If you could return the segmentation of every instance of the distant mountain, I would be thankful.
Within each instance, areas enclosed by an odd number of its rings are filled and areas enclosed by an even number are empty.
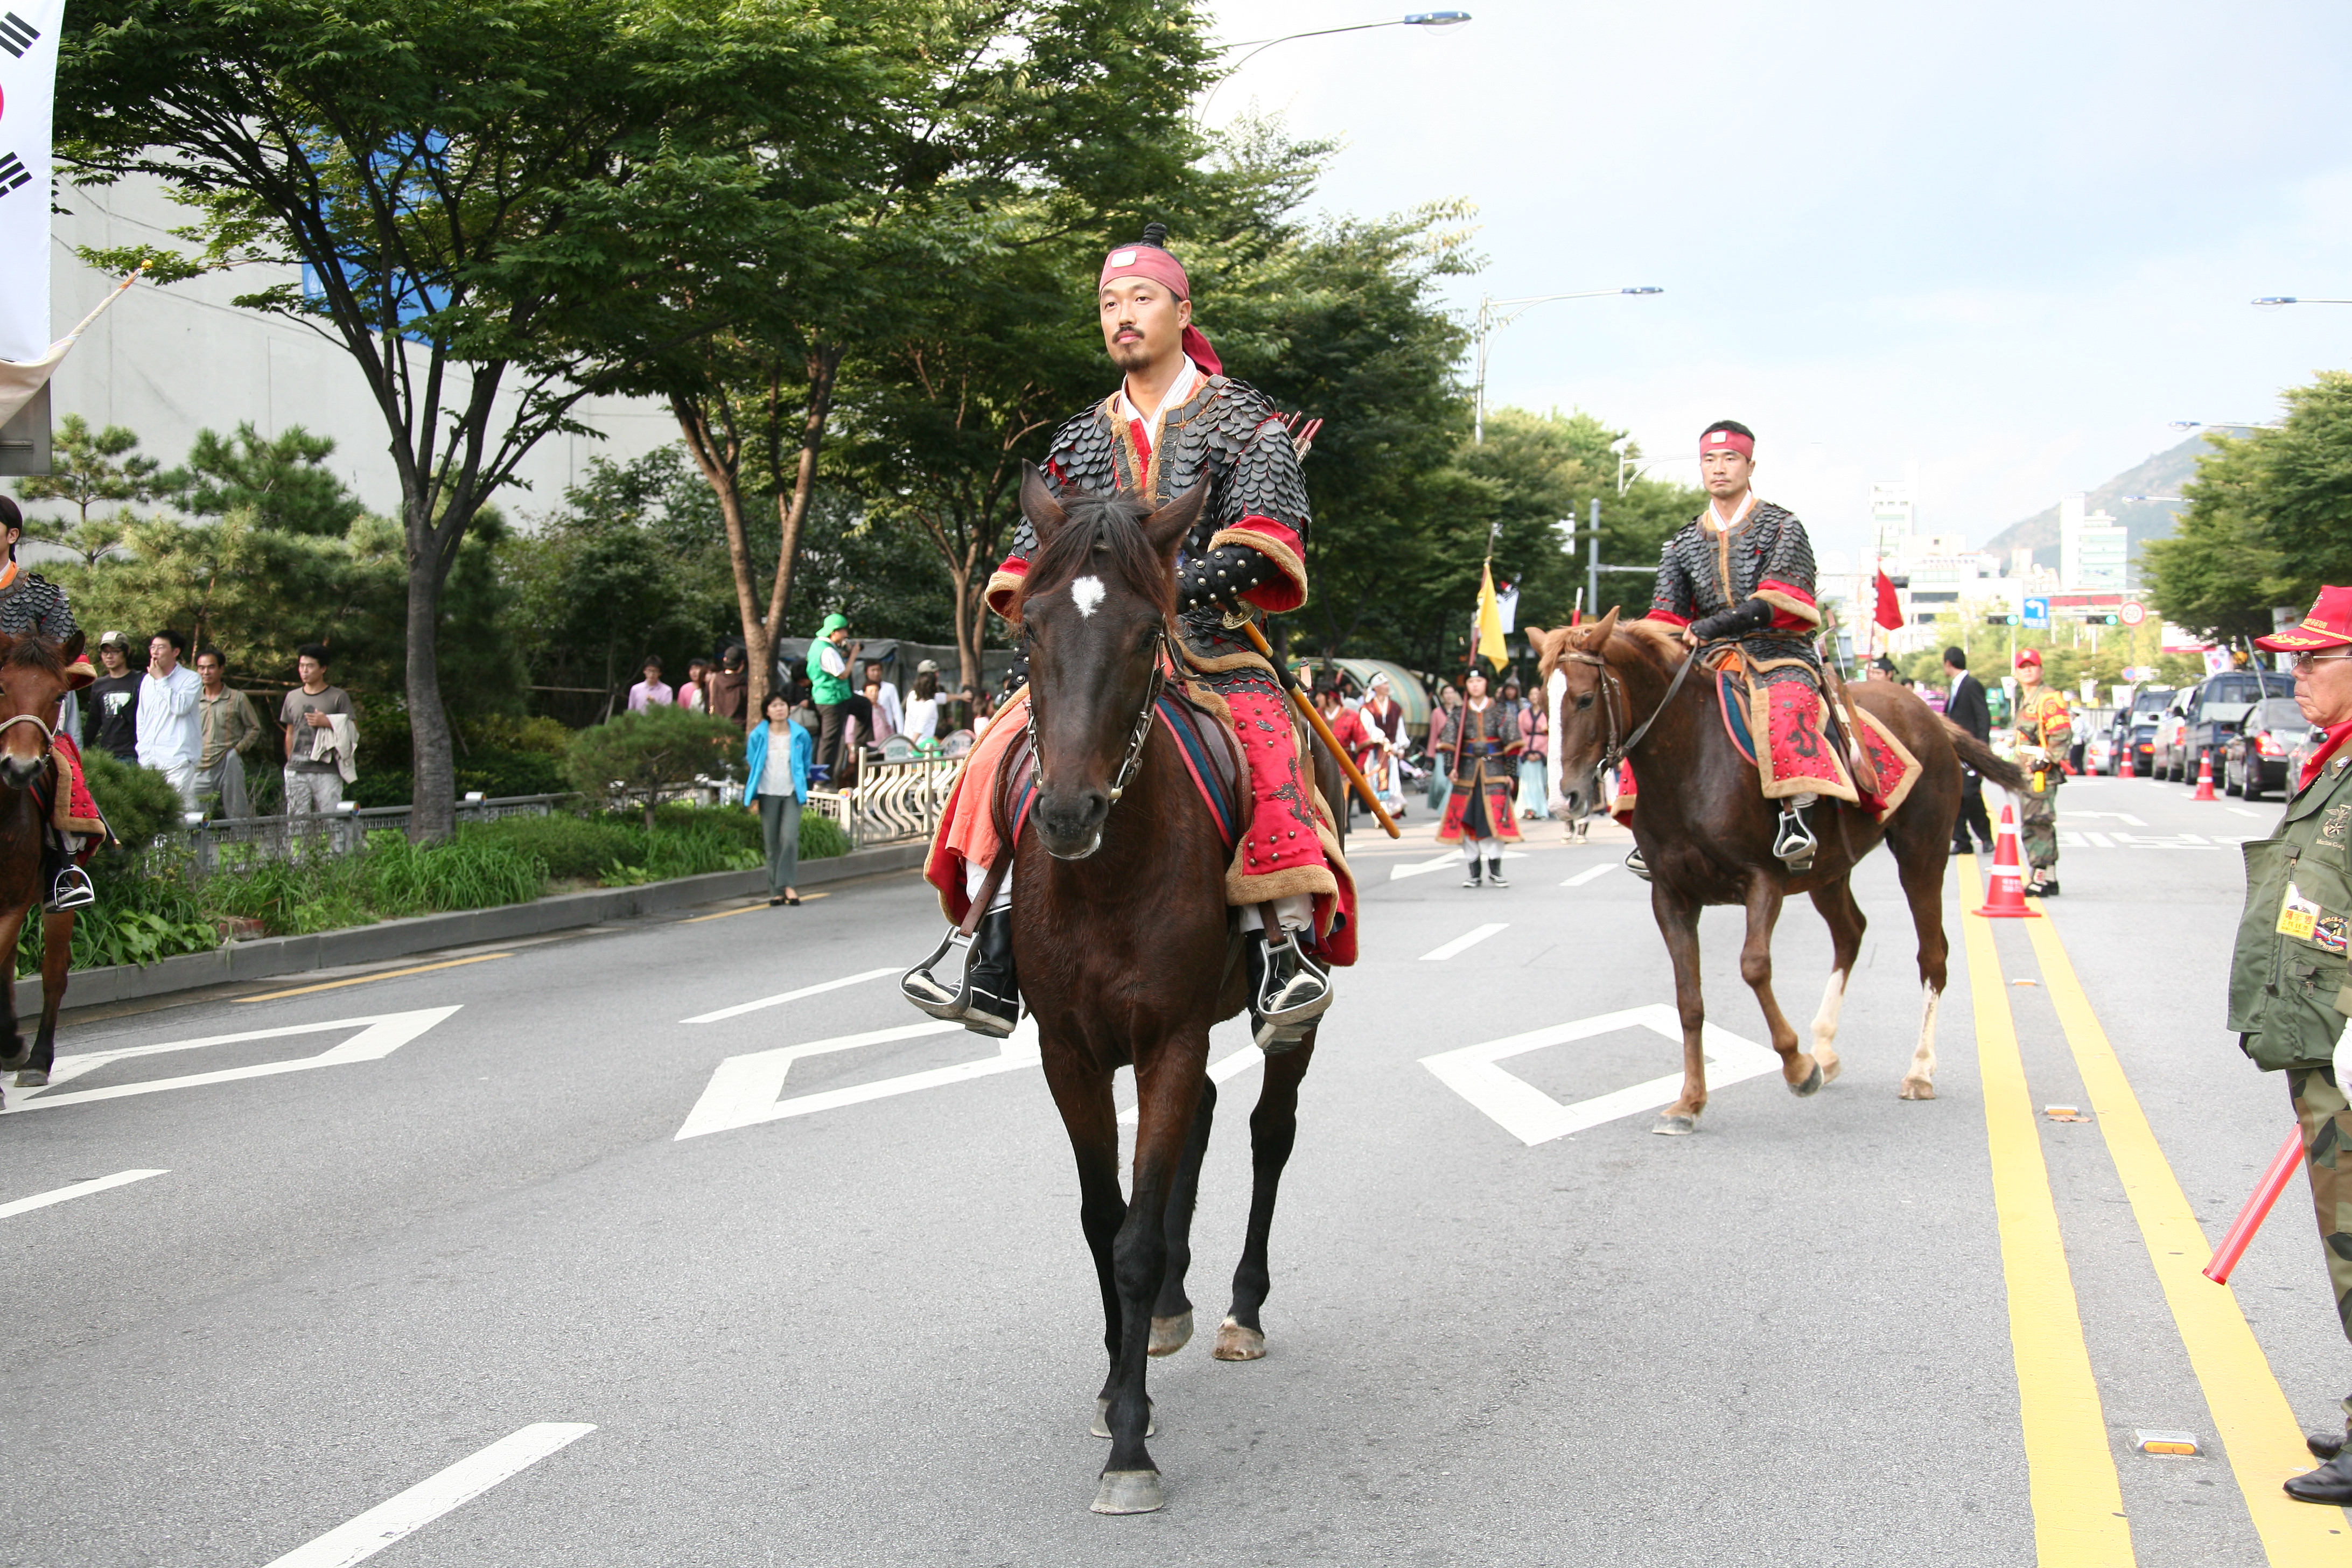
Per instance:
[[[2179,496],[2182,485],[2194,477],[2198,455],[2209,449],[2205,437],[2200,434],[2140,463],[2086,493],[2086,511],[2105,510],[2126,525],[2129,558],[2137,560],[2139,546],[2147,540],[2170,536],[2180,507],[2178,503],[2123,500],[2125,495]],[[2059,507],[2054,504],[2043,511],[2014,524],[1988,541],[1982,548],[1999,557],[2005,570],[2011,550],[2032,546],[2036,563],[2056,570],[2060,563]]]

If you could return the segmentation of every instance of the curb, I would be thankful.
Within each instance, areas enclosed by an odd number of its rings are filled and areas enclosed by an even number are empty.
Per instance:
[[[638,918],[666,910],[765,893],[766,871],[761,869],[711,874],[638,886],[548,896],[528,903],[395,920],[328,932],[230,942],[209,952],[173,956],[147,966],[121,965],[70,972],[64,1006],[71,1008],[143,998],[234,982],[257,980],[393,959],[453,947],[494,942]],[[795,886],[803,887],[921,866],[929,851],[928,842],[875,847],[801,864]],[[18,1019],[37,1018],[42,1003],[38,973],[17,979],[15,994]]]

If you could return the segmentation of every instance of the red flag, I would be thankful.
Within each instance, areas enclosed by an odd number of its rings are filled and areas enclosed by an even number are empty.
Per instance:
[[[1881,567],[1876,574],[1876,604],[1874,620],[1879,626],[1891,630],[1901,628],[1905,624],[1894,585]]]

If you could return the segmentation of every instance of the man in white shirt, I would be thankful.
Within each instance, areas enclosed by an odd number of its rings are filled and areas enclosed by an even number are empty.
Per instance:
[[[202,683],[194,671],[180,662],[187,646],[184,636],[169,628],[156,633],[150,640],[150,664],[139,688],[136,755],[141,765],[163,772],[181,795],[186,809],[196,809],[196,776],[203,746],[201,708]]]
[[[882,665],[878,662],[867,662],[865,667],[866,680],[876,711],[876,721],[872,731],[877,740],[904,734],[905,727],[901,700],[898,689],[885,676]]]

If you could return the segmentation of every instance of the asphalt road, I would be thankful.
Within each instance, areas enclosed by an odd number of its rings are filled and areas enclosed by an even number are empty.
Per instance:
[[[2180,785],[2083,780],[2061,797],[2070,835],[2048,925],[2146,1118],[2147,1147],[2063,1026],[2069,992],[2023,922],[1983,923],[1970,968],[1956,871],[1937,1100],[1898,1101],[1919,1002],[1907,920],[1884,855],[1860,879],[1871,930],[1843,1016],[1842,1079],[1801,1101],[1771,1072],[1717,1085],[1699,1135],[1652,1137],[1655,1096],[1620,1092],[1678,1070],[1668,963],[1614,830],[1574,848],[1538,824],[1507,889],[1463,890],[1418,817],[1403,847],[1357,838],[1366,951],[1324,1030],[1276,1232],[1265,1361],[1218,1364],[1207,1352],[1243,1230],[1249,1057],[1228,1082],[1194,1234],[1202,1335],[1151,1372],[1170,1506],[1151,1517],[1091,1516],[1100,1322],[1066,1144],[1034,1066],[963,1032],[924,1033],[885,974],[921,955],[940,921],[911,873],[843,886],[795,910],[724,910],[68,1019],[59,1048],[88,1067],[0,1117],[0,1299],[12,1331],[0,1370],[0,1564],[316,1567],[391,1537],[383,1564],[1605,1563],[1609,1564],[2352,1562],[2344,1513],[2270,1504],[2301,1424],[2326,1426],[2351,1376],[2299,1178],[2227,1290],[2167,1293],[2158,1171],[2216,1239],[2290,1124],[2284,1083],[2247,1065],[2220,1026],[2242,837],[2263,836],[2278,807],[2189,802]],[[1736,967],[1737,915],[1714,911],[1703,934],[1727,1076],[1765,1034]],[[1826,932],[1801,902],[1785,917],[1777,953],[1787,1010],[1810,1018],[1827,964]],[[1543,1042],[1442,1076],[1423,1059],[1549,1028]],[[2196,1433],[2200,1458],[2137,1453],[2139,1428]],[[2006,998],[2024,1083],[1985,1070],[2005,1049],[1993,996]],[[34,1208],[18,1202],[128,1172],[159,1172]]]

